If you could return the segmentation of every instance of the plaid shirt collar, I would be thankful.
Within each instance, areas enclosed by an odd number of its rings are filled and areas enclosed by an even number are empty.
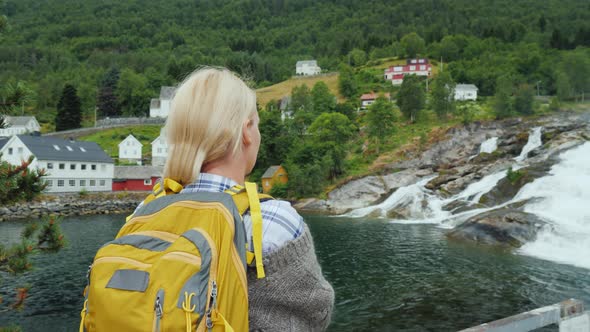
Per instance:
[[[183,192],[222,192],[238,184],[238,183],[231,179],[220,175],[208,173],[200,173],[197,179],[192,183],[184,187]]]

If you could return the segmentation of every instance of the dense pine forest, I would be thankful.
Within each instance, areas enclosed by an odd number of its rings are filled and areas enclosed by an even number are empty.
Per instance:
[[[483,98],[494,95],[495,103],[489,105],[498,117],[509,115],[512,108],[530,114],[532,94],[558,95],[560,100],[581,99],[590,88],[590,2],[583,0],[368,0],[172,0],[167,1],[147,0],[0,0],[0,112],[12,114],[34,114],[49,130],[55,127],[55,116],[66,85],[74,87],[82,109],[81,125],[91,125],[96,106],[100,116],[144,116],[148,112],[150,98],[157,97],[160,87],[177,83],[196,67],[204,65],[226,66],[251,80],[252,87],[260,88],[288,79],[295,74],[295,64],[297,60],[316,59],[324,72],[339,72],[339,94],[349,102],[336,104],[325,85],[294,88],[292,107],[310,112],[297,114],[291,123],[283,123],[276,111],[263,114],[262,130],[272,138],[264,148],[257,169],[260,174],[267,165],[290,160],[292,173],[303,172],[308,183],[298,184],[299,194],[315,194],[321,181],[345,175],[351,159],[344,142],[358,138],[358,129],[368,124],[366,134],[374,137],[373,159],[379,155],[380,147],[395,146],[396,138],[387,139],[395,128],[382,128],[379,119],[390,116],[392,105],[380,101],[375,108],[376,115],[359,122],[354,111],[358,106],[358,96],[372,90],[399,93],[381,79],[383,72],[374,68],[386,59],[401,59],[417,56],[430,58],[439,70],[444,67],[446,73],[439,82],[432,82],[432,96],[443,103],[429,102],[430,94],[412,102],[413,109],[426,108],[435,111],[439,119],[447,119],[447,112],[470,121],[469,108],[444,105],[445,88],[452,82],[476,84]],[[409,82],[398,91],[408,96],[417,96],[425,82]],[[362,139],[356,142],[352,151],[367,153]],[[302,143],[293,145],[294,137],[303,138]],[[272,111],[277,105],[258,105]],[[414,113],[408,113],[412,123],[416,122]],[[314,183],[313,175],[324,180]],[[398,102],[401,112],[406,115],[404,107]],[[328,132],[323,124],[333,126]]]

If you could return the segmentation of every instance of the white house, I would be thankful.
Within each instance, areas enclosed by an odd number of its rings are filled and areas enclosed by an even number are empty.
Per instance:
[[[298,61],[296,64],[296,75],[305,75],[303,76],[312,75],[316,75],[321,73],[321,68],[317,65],[317,61],[315,60],[307,60],[305,61]]]
[[[128,135],[123,141],[119,143],[118,148],[119,146],[119,161],[134,162],[141,166],[142,154],[142,148],[143,144],[132,135]]]
[[[163,86],[161,89],[159,99],[151,99],[150,106],[150,117],[158,117],[167,118],[170,110],[171,101],[173,97],[175,92],[175,87]]]
[[[40,126],[38,122],[34,116],[5,116],[5,122],[7,123],[8,127],[4,129],[0,129],[0,137],[8,137],[14,135],[19,135],[29,133],[40,132]]]
[[[23,160],[27,160],[30,156],[34,157],[33,162],[29,165],[29,169],[45,169],[47,174],[44,178],[48,185],[46,189],[47,192],[78,192],[82,190],[93,191],[111,191],[114,172],[114,161],[94,142],[87,142],[68,140],[52,137],[19,135],[6,139],[0,139],[0,152],[2,160],[14,165],[20,165]]]
[[[152,148],[152,166],[164,166],[167,156],[168,148],[165,137],[166,136],[161,133],[155,140],[151,142]]]
[[[457,84],[455,88],[455,100],[463,101],[466,100],[471,100],[475,101],[477,99],[477,95],[478,89],[475,85],[471,84]]]
[[[360,98],[361,102],[361,106],[360,109],[367,109],[379,96],[379,94],[372,92],[371,93],[363,94]],[[391,101],[390,94],[391,93],[384,93],[383,96],[389,101]]]

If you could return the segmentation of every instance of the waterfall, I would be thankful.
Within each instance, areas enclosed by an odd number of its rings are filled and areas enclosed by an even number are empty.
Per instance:
[[[547,228],[540,233],[536,241],[524,245],[519,251],[523,254],[582,267],[590,269],[590,141],[583,145],[560,155],[561,162],[553,166],[548,176],[540,178],[522,188],[514,200],[522,200],[532,198],[538,198],[534,202],[526,205],[524,210],[552,222],[553,229]]]
[[[542,145],[541,134],[542,127],[534,127],[529,135],[529,136],[528,140],[526,144],[523,148],[520,155],[518,157],[514,158],[517,162],[521,162],[525,160],[527,157],[530,151],[531,151]]]
[[[498,137],[492,137],[483,142],[480,147],[479,153],[490,153],[494,152],[497,148],[497,145]]]
[[[378,217],[386,217],[389,211],[398,208],[402,208],[413,221],[419,221],[425,223],[437,223],[444,218],[450,216],[450,212],[443,210],[444,201],[440,199],[424,186],[436,176],[425,178],[414,184],[399,188],[383,202],[377,205],[357,209],[350,212],[345,216],[354,217],[363,217],[367,216]]]

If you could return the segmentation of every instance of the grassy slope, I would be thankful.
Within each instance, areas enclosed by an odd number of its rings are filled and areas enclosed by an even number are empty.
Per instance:
[[[299,77],[293,77],[290,79],[277,84],[256,90],[258,104],[263,107],[271,100],[279,100],[284,97],[290,95],[293,88],[300,85],[305,84],[311,89],[316,82],[323,81],[327,84],[332,94],[336,95],[339,101],[344,100],[344,98],[338,93],[338,73],[330,73],[322,75]]]
[[[161,125],[145,125],[143,126],[135,126],[109,129],[93,134],[79,138],[79,140],[96,142],[112,157],[118,157],[118,144],[131,133],[133,135],[143,144],[142,155],[151,155],[151,143],[155,138],[159,136]]]

